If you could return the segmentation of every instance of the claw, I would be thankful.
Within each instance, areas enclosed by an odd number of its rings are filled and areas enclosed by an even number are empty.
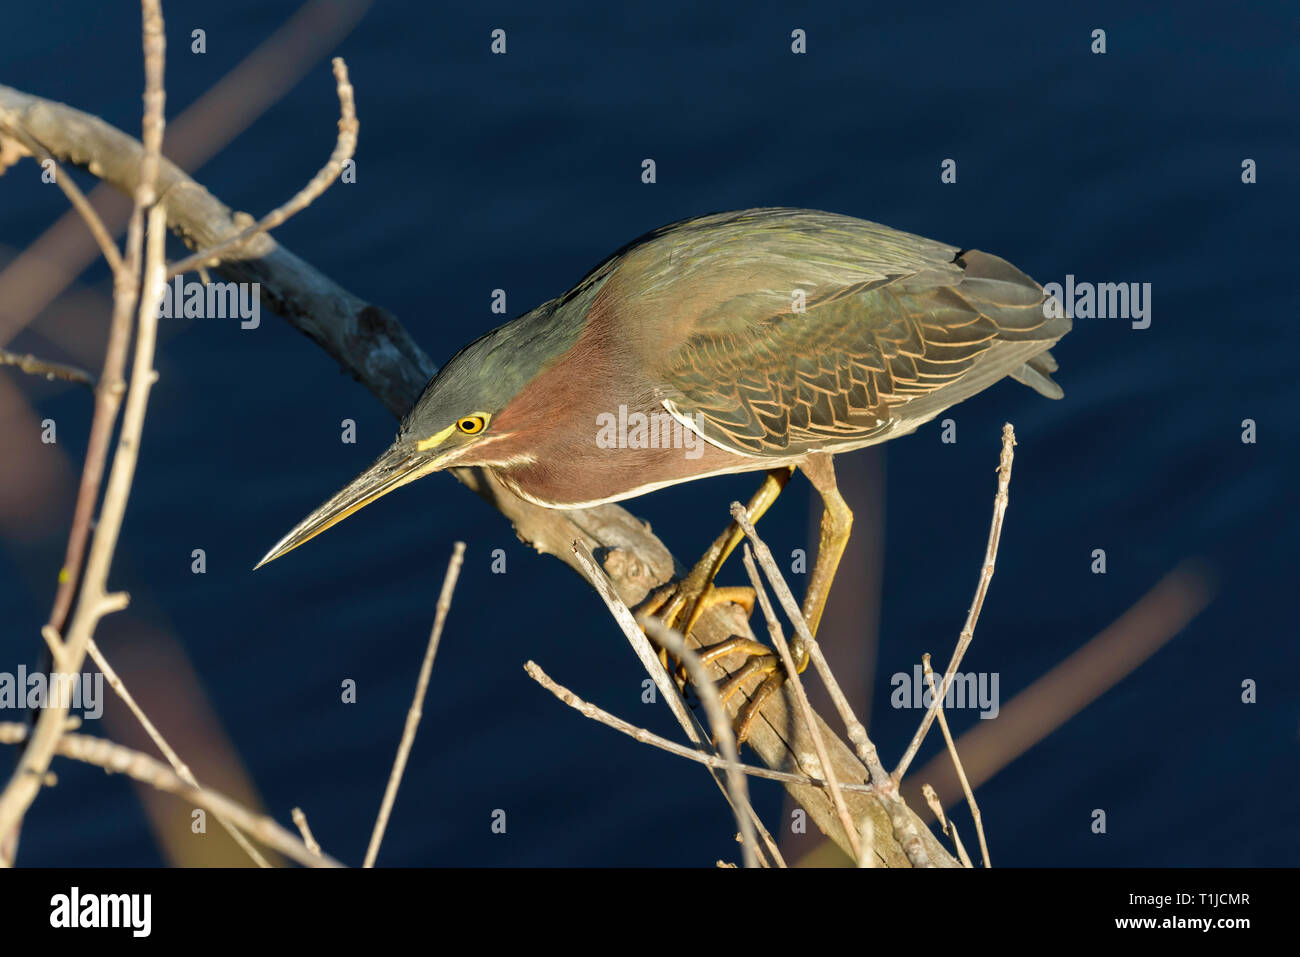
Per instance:
[[[786,680],[785,670],[780,668],[768,675],[739,713],[734,726],[737,744],[742,744],[747,739],[752,726],[768,699]]]

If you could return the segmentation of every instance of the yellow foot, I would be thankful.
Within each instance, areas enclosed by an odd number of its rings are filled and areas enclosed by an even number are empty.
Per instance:
[[[738,745],[744,742],[764,704],[786,679],[785,671],[778,656],[766,645],[747,637],[733,636],[720,642],[698,649],[697,653],[702,664],[707,665],[733,654],[744,653],[748,656],[739,669],[716,684],[724,707],[755,675],[761,679],[732,724]],[[675,582],[650,597],[637,611],[644,614],[655,614],[669,627],[680,627],[678,621],[695,620],[708,608],[721,603],[733,603],[742,607],[748,617],[752,612],[757,597],[751,587],[710,587],[694,601],[695,614],[689,613],[692,603]],[[680,662],[670,663],[667,652],[660,649],[661,661],[683,688],[689,681],[686,670]]]
[[[637,609],[637,613],[658,617],[665,626],[677,630],[684,635],[688,633],[700,616],[711,607],[721,604],[736,604],[742,608],[747,618],[752,614],[756,599],[753,588],[740,586],[718,587],[709,584],[701,591],[691,595],[686,581],[665,585],[646,599]],[[666,652],[660,650],[661,661],[668,667]]]
[[[650,596],[637,610],[641,614],[656,616],[661,622],[684,636],[689,636],[701,615],[709,608],[723,602],[739,604],[748,618],[752,613],[756,598],[753,589],[745,587],[714,587],[713,582],[726,559],[743,538],[743,532],[734,520],[713,543],[684,579],[665,586]],[[748,677],[760,673],[766,676],[757,691],[760,695],[759,706],[779,684],[779,680],[768,689],[772,673],[780,671],[779,663],[767,647],[749,639],[732,638],[710,648],[701,649],[700,653],[706,663],[733,652],[746,651],[752,659],[736,674],[718,686],[728,699]],[[747,506],[750,522],[756,522],[775,500],[793,472],[793,466],[784,466],[768,471],[762,484]],[[737,726],[739,740],[743,740],[757,710],[751,701],[744,710],[749,715]],[[683,685],[687,679],[684,671],[679,666],[677,678]],[[660,659],[669,668],[667,653],[661,649]]]
[[[706,655],[717,652],[716,657],[743,650],[750,651],[750,656],[740,669],[718,684],[718,689],[724,705],[737,693],[750,678],[759,675],[762,679],[745,704],[741,708],[732,724],[737,744],[743,744],[748,737],[753,724],[767,700],[786,680],[786,674],[778,656],[765,646],[749,639],[733,638],[704,650]]]
[[[762,643],[748,638],[735,636],[700,650],[701,660],[707,663],[737,652],[746,652],[749,656],[740,668],[718,684],[719,694],[724,705],[754,676],[761,676],[761,680],[739,711],[733,725],[737,744],[743,743],[747,738],[754,722],[767,701],[787,679],[787,673],[778,655]],[[790,649],[797,668],[800,672],[807,666],[808,656],[797,636]]]

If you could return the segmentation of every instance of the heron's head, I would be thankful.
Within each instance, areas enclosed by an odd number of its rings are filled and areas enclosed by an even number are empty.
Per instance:
[[[256,568],[280,557],[388,493],[433,472],[459,465],[493,465],[509,461],[519,453],[507,453],[501,444],[516,434],[498,427],[497,419],[529,382],[567,347],[566,338],[549,326],[550,313],[544,307],[484,335],[460,351],[431,380],[414,407],[402,421],[396,440],[373,464],[291,530],[260,561]]]

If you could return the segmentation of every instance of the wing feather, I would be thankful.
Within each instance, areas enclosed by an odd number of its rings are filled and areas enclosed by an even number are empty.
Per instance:
[[[656,358],[658,378],[676,411],[691,415],[706,438],[742,454],[779,457],[863,444],[880,434],[911,431],[922,419],[908,413],[910,403],[928,417],[1004,375],[1012,374],[1050,396],[1060,392],[1048,375],[1056,366],[1045,350],[1069,330],[1069,320],[1044,315],[1042,288],[1006,261],[978,251],[965,251],[864,221],[803,210],[753,210],[690,222],[655,236],[656,257],[635,249],[627,256],[635,288],[627,290],[646,311],[674,302],[673,318],[650,328],[681,344]],[[669,272],[646,263],[673,262]],[[802,307],[796,309],[795,289],[804,292]],[[670,256],[663,257],[662,243],[674,244]]]

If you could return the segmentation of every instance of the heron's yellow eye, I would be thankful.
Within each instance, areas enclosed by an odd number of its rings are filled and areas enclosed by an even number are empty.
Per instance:
[[[459,431],[468,435],[474,435],[483,431],[487,424],[486,417],[479,415],[472,415],[461,418],[457,421],[456,426]]]

